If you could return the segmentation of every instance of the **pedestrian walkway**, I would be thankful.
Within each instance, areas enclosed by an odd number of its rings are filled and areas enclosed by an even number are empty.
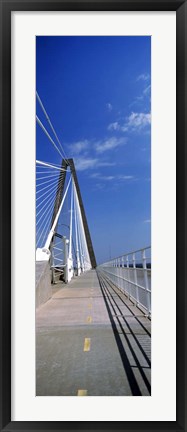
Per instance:
[[[100,274],[98,279],[96,270],[91,270],[75,278],[67,285],[60,283],[54,286],[52,298],[36,310],[36,396],[111,396],[150,395],[151,391],[150,383],[151,371],[150,353],[151,347],[150,335],[151,327],[151,322],[129,299]]]

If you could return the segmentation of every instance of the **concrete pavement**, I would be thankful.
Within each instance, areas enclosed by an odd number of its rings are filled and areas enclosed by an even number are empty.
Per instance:
[[[52,298],[36,310],[36,396],[109,396],[150,395],[150,332],[151,324],[149,319],[127,299],[125,295],[113,286],[109,285],[102,277],[98,278],[95,269],[73,279],[68,285],[60,284],[54,286]]]

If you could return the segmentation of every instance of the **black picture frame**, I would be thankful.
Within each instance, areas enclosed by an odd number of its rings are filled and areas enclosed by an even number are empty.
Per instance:
[[[1,40],[0,50],[1,58],[0,62],[1,66],[0,84],[1,94],[0,100],[1,132],[0,158],[1,170],[0,193],[1,210],[0,214],[1,240],[0,252],[1,274],[0,303],[1,313],[0,339],[1,347],[0,370],[0,427],[2,431],[23,431],[90,430],[100,430],[149,431],[187,431],[186,410],[187,383],[186,354],[186,321],[185,316],[186,302],[185,287],[187,278],[185,269],[186,257],[186,238],[187,234],[186,225],[186,198],[185,194],[187,183],[187,176],[185,172],[187,157],[187,148],[185,141],[187,134],[186,103],[187,97],[187,0],[180,0],[116,0],[75,1],[51,0],[26,0],[18,1],[0,0],[0,18]],[[97,422],[59,422],[11,421],[11,270],[11,141],[11,11],[62,11],[64,10],[81,11],[79,10],[96,11],[176,11],[177,27],[177,134],[177,248],[177,300],[176,305],[177,327],[177,388],[176,392],[177,408],[177,418],[175,422],[168,421],[136,422]]]

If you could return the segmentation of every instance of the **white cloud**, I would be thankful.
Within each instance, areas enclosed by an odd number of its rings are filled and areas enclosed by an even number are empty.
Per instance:
[[[108,111],[112,111],[113,107],[111,103],[107,103],[106,106],[108,110]]]
[[[92,190],[103,190],[105,188],[105,184],[101,183],[98,183],[94,184],[94,189]]]
[[[133,102],[129,105],[131,107],[137,104],[139,105],[143,103],[146,99],[147,101],[149,97],[150,98],[151,89],[151,85],[149,85],[145,87],[143,91],[142,95],[136,97]],[[151,100],[150,101],[151,103]]]
[[[151,90],[151,85],[149,85],[144,89],[143,94],[145,95],[149,95]]]
[[[108,129],[109,130],[120,130],[120,126],[118,122],[112,122],[114,123],[109,124]]]
[[[90,168],[95,168],[95,166],[97,166],[98,159],[96,158],[86,158],[80,157],[82,158],[75,158],[75,165],[76,169],[81,171],[86,170]]]
[[[78,157],[76,159],[75,157],[75,162],[76,170],[83,171],[88,169],[92,169],[100,167],[110,166],[114,166],[116,164],[112,162],[102,161],[100,159],[96,158]]]
[[[141,129],[151,124],[151,114],[149,113],[136,113],[132,112],[128,118],[126,124],[124,125],[125,129],[125,130],[130,128],[131,129]]]
[[[130,175],[120,175],[119,174],[118,179],[123,180],[129,180],[134,178],[134,176]]]
[[[97,172],[92,174],[91,173],[90,177],[93,178],[104,180],[109,180],[109,181],[114,179],[115,177],[113,175],[109,175],[105,176],[106,175],[101,175],[101,174]]]
[[[137,96],[132,103],[130,103],[129,107],[133,107],[133,106],[138,104],[139,106],[143,101],[145,96],[143,95],[141,96]]]
[[[126,139],[124,138],[120,138],[112,137],[106,140],[100,141],[95,144],[95,148],[97,152],[98,153],[102,153],[109,150],[113,150],[113,149],[125,144],[126,144]]]
[[[90,175],[91,178],[95,178],[101,180],[108,181],[115,180],[113,179],[118,180],[130,180],[134,178],[134,176],[130,175],[103,175],[97,172],[98,173],[94,173]]]
[[[106,162],[99,160],[98,163],[98,167],[100,167],[113,166],[117,164],[114,162]]]
[[[103,180],[110,181],[114,179],[116,177],[109,175],[111,176],[105,176],[99,177]]]
[[[97,172],[92,174],[89,176],[92,178],[99,178],[100,174]]]
[[[150,98],[151,87],[150,80],[150,75],[148,74],[142,74],[137,77],[136,81],[143,81],[144,89],[142,91],[142,95],[140,95],[136,97],[135,98],[130,105],[131,106],[138,104],[143,103],[143,101],[148,99],[149,98]]]
[[[141,74],[137,77],[136,81],[140,81],[140,80],[144,81],[148,81],[150,79],[150,75],[145,73],[144,73],[142,74]]]
[[[137,130],[138,131],[145,128],[151,124],[151,113],[141,113],[143,112],[138,113],[132,112],[126,119],[125,123],[121,125],[117,122],[111,123],[108,127],[109,131],[110,130],[114,129],[122,132],[133,131]],[[111,140],[115,140],[113,144],[115,148],[115,142],[116,138],[111,138]],[[120,142],[116,145],[120,145],[123,143],[121,142]],[[107,142],[106,144],[106,149],[107,147]]]
[[[69,148],[74,156],[75,158],[77,155],[78,164],[79,162],[81,167],[83,164],[87,165],[87,164],[91,166],[93,163],[97,162],[97,158],[89,158],[88,155],[88,151],[90,150],[94,151],[98,154],[104,153],[106,151],[111,150],[119,146],[126,144],[126,138],[123,137],[119,138],[113,136],[113,137],[106,139],[94,141],[95,140],[85,140],[76,142],[68,145]],[[102,166],[108,166],[112,164],[107,162],[102,161]],[[82,153],[83,158],[82,160],[81,155]]]
[[[137,96],[135,101],[134,102],[135,104],[136,100],[138,102],[143,100],[145,98],[142,96]]]
[[[71,144],[69,146],[70,151],[74,154],[78,154],[82,152],[83,150],[87,150],[89,147],[89,141],[87,140],[81,140],[83,141],[79,141]]]
[[[128,125],[126,124],[124,124],[124,125],[120,127],[120,130],[123,132],[127,132],[129,129]]]

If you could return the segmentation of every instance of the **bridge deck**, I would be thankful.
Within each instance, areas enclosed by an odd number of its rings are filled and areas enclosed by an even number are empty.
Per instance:
[[[145,317],[141,311],[133,305],[129,299],[116,288],[107,282],[102,276],[98,277],[94,269],[74,279],[67,285],[56,285],[52,298],[38,309],[36,313],[36,395],[59,396],[77,395],[100,396],[150,395],[151,390],[150,381],[151,371],[150,364],[151,336],[151,321]]]

